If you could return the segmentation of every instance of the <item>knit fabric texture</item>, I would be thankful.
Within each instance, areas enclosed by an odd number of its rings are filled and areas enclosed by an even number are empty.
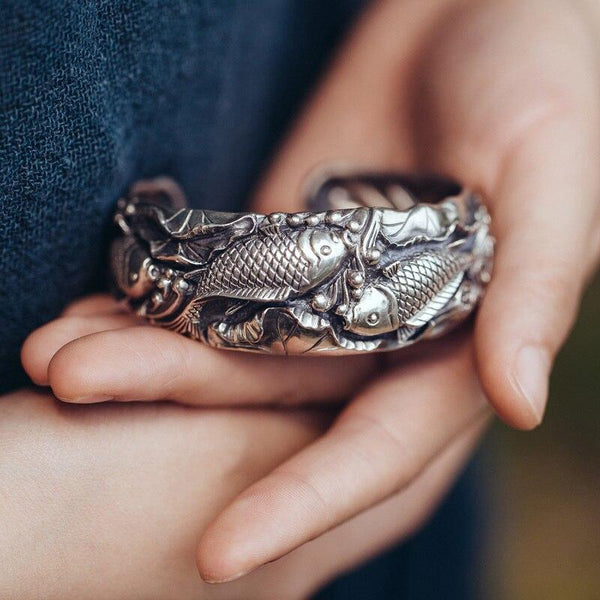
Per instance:
[[[111,213],[118,196],[137,178],[168,174],[180,182],[195,206],[218,209],[240,209],[273,148],[328,56],[330,50],[359,8],[359,0],[246,1],[236,0],[112,0],[8,0],[0,5],[0,264],[2,279],[0,302],[0,392],[25,382],[17,355],[27,333],[56,316],[72,299],[105,285],[104,263]]]

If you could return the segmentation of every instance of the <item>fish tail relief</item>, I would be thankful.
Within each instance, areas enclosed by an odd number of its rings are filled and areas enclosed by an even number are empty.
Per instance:
[[[190,303],[180,314],[165,325],[169,329],[186,336],[195,339],[203,339],[201,323],[201,314],[208,299],[203,299],[199,298]]]

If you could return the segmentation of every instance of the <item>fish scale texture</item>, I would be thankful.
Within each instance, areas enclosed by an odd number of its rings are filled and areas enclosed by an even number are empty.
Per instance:
[[[271,290],[287,296],[290,291],[297,292],[310,283],[307,275],[309,263],[296,243],[297,236],[280,234],[269,237],[255,237],[233,245],[221,254],[211,265],[199,286],[199,293],[204,296],[212,295],[262,300],[270,297]]]
[[[306,1],[157,0],[4,0],[0,5],[0,269],[3,278],[0,293],[0,392],[26,383],[19,361],[19,350],[27,333],[53,318],[75,297],[105,287],[105,259],[115,201],[136,179],[164,174],[177,178],[196,207],[239,211],[275,146],[334,45],[359,8],[359,0]]]
[[[419,255],[403,263],[395,274],[390,277],[397,294],[398,300],[399,315],[401,322],[405,322],[420,312],[464,266],[464,260],[460,255],[440,252],[432,252]]]

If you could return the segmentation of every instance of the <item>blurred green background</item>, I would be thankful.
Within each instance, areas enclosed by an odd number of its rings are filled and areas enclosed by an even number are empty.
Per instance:
[[[488,483],[490,506],[486,550],[483,554],[483,597],[492,600],[591,600],[600,599],[600,274],[592,284],[584,298],[579,319],[556,364],[552,378],[548,411],[541,428],[529,433],[516,432],[497,422],[484,446],[483,466]]]

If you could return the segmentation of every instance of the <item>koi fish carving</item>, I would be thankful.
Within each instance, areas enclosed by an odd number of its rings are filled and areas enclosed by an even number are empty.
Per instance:
[[[197,298],[201,300],[212,297],[223,297],[262,302],[281,301],[304,293],[336,274],[349,252],[341,232],[318,229],[307,229],[303,231],[277,231],[273,234],[260,234],[251,236],[233,244],[214,259],[206,268],[196,271],[187,277],[197,282]]]
[[[383,269],[383,275],[365,288],[359,301],[350,307],[346,316],[346,330],[354,333],[369,336],[378,335],[396,330],[401,326],[418,327],[425,325],[450,300],[457,290],[464,276],[464,270],[471,260],[467,255],[449,252],[426,251],[403,261],[398,261]]]

